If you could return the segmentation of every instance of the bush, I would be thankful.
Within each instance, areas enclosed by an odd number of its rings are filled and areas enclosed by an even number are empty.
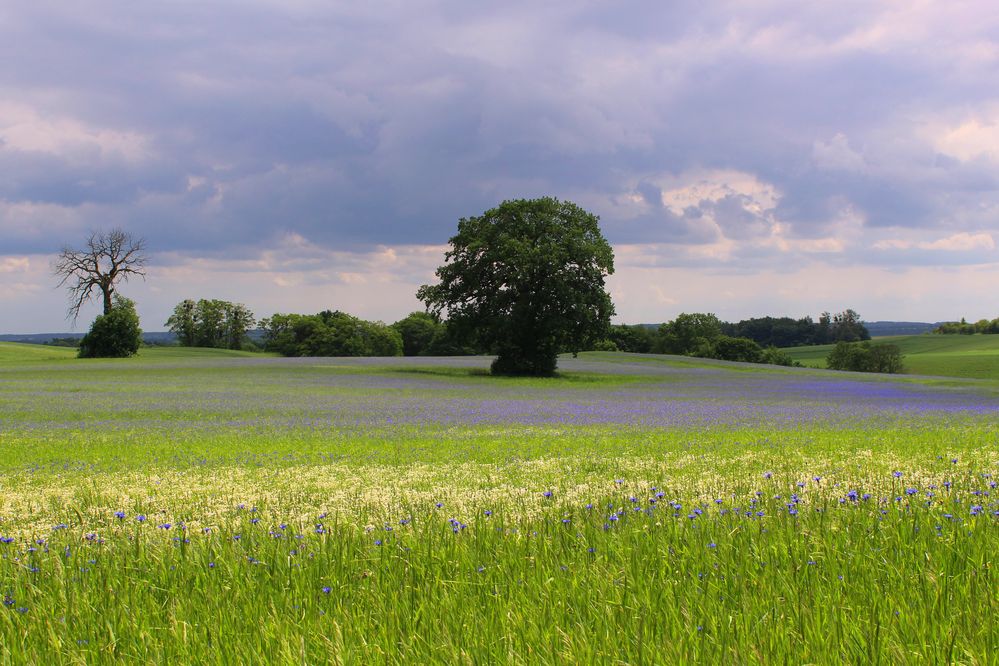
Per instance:
[[[786,352],[773,346],[770,346],[763,349],[759,363],[792,367],[801,367],[800,363],[796,361]]]
[[[826,362],[829,369],[845,371],[886,373],[892,374],[903,372],[903,356],[900,349],[896,345],[887,343],[875,344],[866,341],[861,343],[838,342],[827,357]]]
[[[135,310],[134,302],[129,299],[115,295],[111,311],[107,314],[97,316],[90,330],[80,341],[80,350],[78,356],[82,358],[105,358],[128,357],[134,355],[138,350],[142,340],[142,332],[139,326],[139,318]]]
[[[747,338],[734,337],[722,335],[715,339],[713,343],[715,355],[713,357],[721,360],[754,363],[759,363],[762,356],[762,349],[756,342]]]
[[[314,315],[285,315],[277,314],[260,322],[264,332],[265,349],[278,352],[286,356],[401,356],[403,352],[403,339],[398,331],[379,322],[368,322],[342,312],[325,311]]]

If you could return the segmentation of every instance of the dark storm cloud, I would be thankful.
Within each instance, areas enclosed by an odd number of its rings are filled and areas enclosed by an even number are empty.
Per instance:
[[[550,194],[578,200],[599,214],[612,243],[703,245],[726,239],[738,243],[725,261],[772,262],[778,250],[761,242],[778,227],[792,240],[840,236],[843,218],[860,219],[866,233],[992,231],[998,202],[995,160],[945,155],[934,144],[935,122],[953,128],[971,116],[995,113],[999,74],[988,36],[997,23],[988,3],[961,5],[939,18],[866,3],[816,4],[650,3],[511,3],[496,7],[455,1],[366,5],[299,2],[27,4],[0,12],[0,224],[6,253],[46,252],[69,240],[38,232],[32,206],[55,205],[67,211],[55,234],[121,223],[164,252],[251,254],[292,233],[333,250],[447,242],[459,217],[477,214],[506,198]],[[721,180],[740,174],[775,193],[776,201],[723,181],[721,195],[664,205],[694,171]],[[878,254],[857,253],[854,261],[877,262]]]

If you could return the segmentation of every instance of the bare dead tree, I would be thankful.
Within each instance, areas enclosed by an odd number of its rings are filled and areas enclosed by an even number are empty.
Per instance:
[[[110,314],[112,307],[112,296],[118,282],[127,282],[131,276],[145,277],[144,267],[148,259],[144,253],[146,240],[134,237],[118,227],[108,232],[92,232],[87,241],[86,249],[78,250],[64,246],[53,268],[54,275],[61,278],[58,286],[68,285],[71,304],[67,315],[75,322],[83,305],[91,300],[98,289],[103,299],[104,314]]]

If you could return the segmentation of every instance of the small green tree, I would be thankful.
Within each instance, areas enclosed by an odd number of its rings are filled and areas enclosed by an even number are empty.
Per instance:
[[[542,199],[507,201],[477,217],[463,218],[445,256],[446,263],[435,271],[440,283],[422,286],[416,294],[437,317],[446,311],[449,331],[465,342],[494,351],[498,355],[492,366],[492,374],[549,376],[555,372],[559,352],[577,352],[606,337],[614,309],[603,280],[613,272],[613,251],[600,232],[598,218],[572,203],[548,197]]]
[[[871,344],[869,351],[870,357],[870,367],[872,372],[887,373],[891,374],[900,373],[904,371],[903,356],[901,350],[897,345],[888,343]]]
[[[139,320],[133,300],[114,294],[111,311],[107,314],[99,315],[94,321],[90,330],[80,341],[79,358],[126,357],[134,355],[138,350],[142,340],[142,332],[139,326]]]
[[[247,333],[255,324],[255,316],[245,305],[241,304],[226,302],[223,331],[224,343],[227,348],[235,350],[241,349],[247,337]]]
[[[759,363],[800,368],[801,364],[797,362],[786,352],[774,346],[769,346],[763,349]]]
[[[705,343],[695,355],[710,358],[729,361],[753,363],[761,362],[763,351],[755,341],[745,338],[720,335]]]
[[[416,356],[426,353],[435,335],[442,326],[440,322],[430,314],[425,312],[413,312],[403,319],[394,323],[390,326],[401,335],[403,346],[403,355],[408,356]]]
[[[722,324],[716,315],[709,313],[681,313],[672,321],[662,324],[658,330],[654,350],[659,353],[683,355],[690,355],[699,349],[703,349],[722,334]]]
[[[177,335],[178,341],[181,346],[195,346],[197,335],[197,323],[195,318],[196,304],[194,300],[190,299],[186,299],[175,307],[173,312],[165,324],[171,332]]]
[[[654,338],[654,331],[645,325],[612,325],[607,339],[613,342],[618,351],[636,353],[648,353],[653,350]]]

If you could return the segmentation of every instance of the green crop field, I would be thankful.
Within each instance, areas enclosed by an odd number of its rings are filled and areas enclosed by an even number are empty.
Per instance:
[[[560,359],[561,377],[547,379],[490,378],[487,359],[291,359],[204,350],[144,349],[133,359],[80,361],[70,351],[0,343],[0,663],[208,663],[995,663],[999,652],[999,601],[995,554],[999,548],[999,381],[879,376],[610,353]]]
[[[873,342],[888,342],[898,345],[905,357],[904,361],[907,374],[931,375],[999,380],[999,335],[927,335],[893,336],[876,338]],[[809,367],[824,368],[826,357],[832,349],[832,345],[785,348],[793,359]]]

